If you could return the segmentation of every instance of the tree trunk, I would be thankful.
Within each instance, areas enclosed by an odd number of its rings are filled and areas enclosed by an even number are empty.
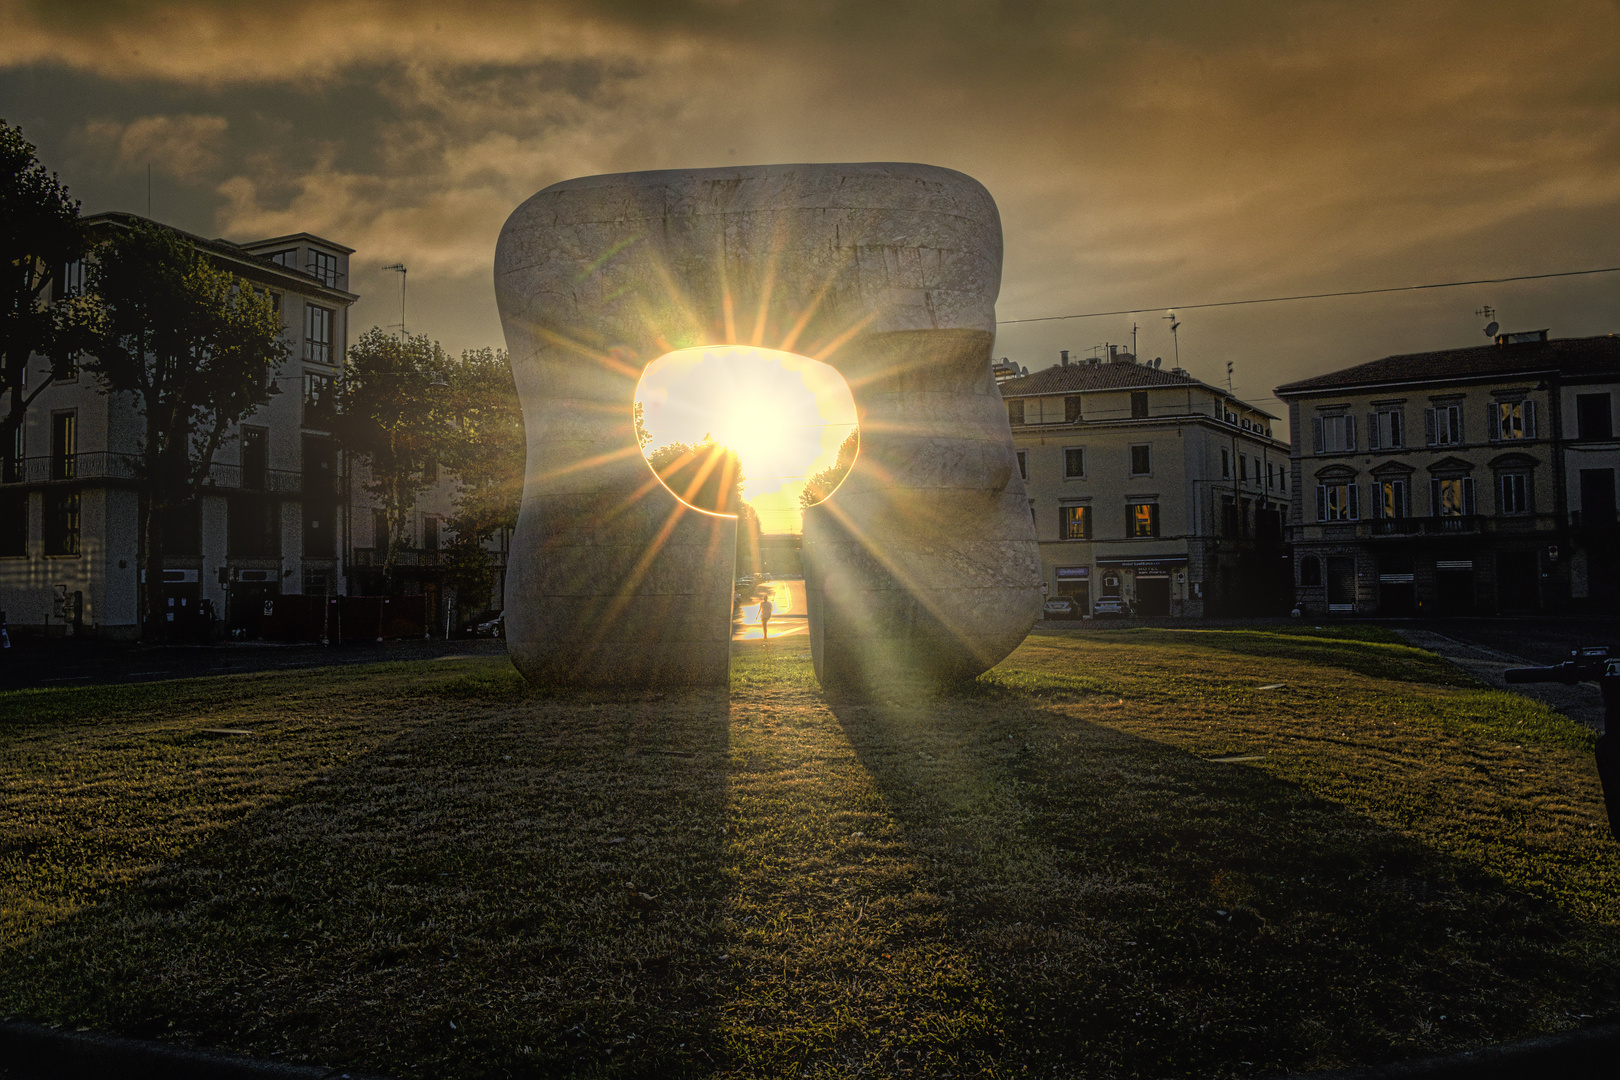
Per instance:
[[[141,590],[145,602],[142,635],[143,640],[154,641],[164,637],[166,625],[164,603],[164,551],[163,508],[148,491],[139,499],[142,506],[141,536],[143,547],[142,563],[146,579]]]

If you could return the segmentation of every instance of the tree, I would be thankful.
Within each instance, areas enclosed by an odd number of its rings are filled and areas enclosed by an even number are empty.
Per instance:
[[[743,504],[741,488],[745,482],[740,460],[736,452],[715,442],[711,436],[706,435],[704,440],[694,446],[679,442],[663,445],[647,455],[649,463],[662,481],[684,502],[696,508],[720,514],[736,515]]]
[[[445,583],[456,590],[458,604],[465,598],[488,595],[494,584],[494,571],[483,543],[501,531],[515,529],[521,500],[527,452],[523,414],[505,350],[466,350],[446,374],[449,387],[442,400],[451,424],[444,459],[459,481],[455,499],[456,511],[448,523],[455,534],[445,555]]]
[[[801,508],[809,508],[827,499],[841,483],[850,470],[857,455],[859,447],[858,431],[852,431],[839,446],[834,464],[810,476],[806,481],[800,495]]]
[[[7,395],[7,410],[0,418],[0,455],[10,467],[13,449],[28,406],[51,383],[53,375],[87,344],[85,337],[94,313],[63,280],[64,268],[84,257],[86,241],[77,203],[53,174],[48,174],[19,129],[0,121],[0,266],[11,269],[0,278],[0,392]],[[37,354],[52,360],[52,372],[30,389],[25,382],[30,357]]]
[[[133,464],[140,491],[139,523],[145,572],[145,631],[148,637],[161,627],[165,521],[173,511],[195,498],[212,467],[214,456],[235,425],[268,400],[269,374],[287,356],[280,315],[267,294],[247,286],[238,276],[219,268],[175,231],[150,223],[138,223],[118,231],[95,250],[88,286],[100,309],[91,355],[82,363],[110,393],[130,395],[143,418],[143,432]]]
[[[423,335],[399,338],[373,326],[350,348],[339,392],[341,410],[337,435],[347,451],[366,462],[371,480],[363,487],[381,505],[387,529],[383,568],[385,588],[394,591],[398,550],[404,545],[410,515],[419,496],[431,485],[434,469],[446,450],[450,421],[447,398],[433,383],[451,367],[440,345]]]

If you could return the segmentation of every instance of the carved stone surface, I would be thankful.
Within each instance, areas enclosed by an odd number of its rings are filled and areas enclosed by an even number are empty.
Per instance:
[[[1004,409],[989,370],[1001,260],[1001,222],[989,192],[963,173],[911,163],[766,166],[608,175],[567,181],[543,190],[514,211],[501,233],[495,264],[496,292],[527,427],[528,461],[522,508],[510,553],[506,592],[508,646],[515,665],[531,681],[605,685],[720,684],[728,680],[735,520],[689,510],[655,479],[638,449],[630,412],[635,389],[645,365],[678,347],[749,343],[821,359],[841,372],[854,395],[861,443],[855,466],[831,500],[805,514],[804,558],[815,669],[823,684],[970,677],[994,665],[1027,635],[1040,606],[1038,551]]]

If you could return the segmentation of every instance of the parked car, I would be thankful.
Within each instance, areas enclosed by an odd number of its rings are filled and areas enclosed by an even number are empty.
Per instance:
[[[1080,613],[1077,605],[1073,599],[1068,597],[1054,597],[1045,601],[1043,605],[1043,614],[1046,619],[1073,619],[1078,617]]]
[[[504,640],[505,634],[504,618],[506,614],[502,611],[475,623],[472,630],[472,635],[476,637],[491,637]]]
[[[1121,599],[1113,598],[1106,598],[1097,600],[1093,607],[1093,617],[1111,617],[1130,618],[1133,613],[1129,605]]]

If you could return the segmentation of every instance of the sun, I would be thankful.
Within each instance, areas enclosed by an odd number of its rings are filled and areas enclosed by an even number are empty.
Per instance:
[[[695,447],[707,439],[736,453],[744,479],[742,495],[760,517],[763,530],[770,533],[797,532],[801,527],[799,496],[807,477],[835,463],[838,449],[857,424],[853,396],[843,378],[831,366],[795,354],[758,347],[729,345],[676,350],[648,365],[635,392],[648,442],[643,450],[650,459],[674,443]]]

